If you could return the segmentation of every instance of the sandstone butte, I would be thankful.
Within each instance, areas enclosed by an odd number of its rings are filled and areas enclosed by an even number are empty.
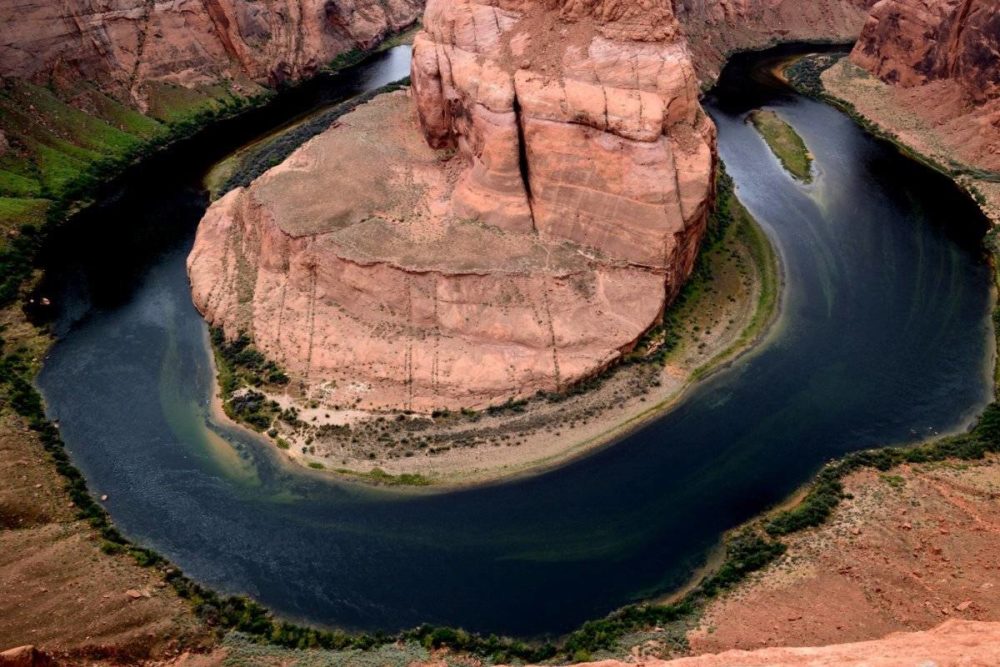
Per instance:
[[[280,363],[309,395],[327,405],[429,412],[439,408],[480,407],[567,387],[597,373],[627,353],[660,317],[691,271],[714,197],[715,130],[699,103],[700,82],[725,57],[717,45],[701,78],[672,3],[430,0],[413,47],[411,102],[396,94],[364,105],[245,189],[233,191],[212,206],[202,221],[188,264],[195,304],[208,320],[231,336],[247,331],[266,354]],[[756,44],[783,34],[780,17],[796,14],[791,3],[689,3],[683,11],[707,54],[709,25],[751,25],[741,43]],[[863,6],[845,1],[817,3],[818,10],[799,12],[798,30],[852,34],[863,22]],[[827,20],[803,29],[801,21],[815,15]]]

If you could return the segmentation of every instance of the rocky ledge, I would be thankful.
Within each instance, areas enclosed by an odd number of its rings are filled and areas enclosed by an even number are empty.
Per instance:
[[[195,303],[208,320],[231,336],[247,331],[265,353],[280,362],[310,398],[341,407],[430,411],[440,408],[481,407],[567,386],[602,370],[631,348],[658,319],[691,270],[713,197],[714,127],[699,106],[697,77],[670,6],[515,3],[499,6],[476,2],[432,0],[414,45],[412,103],[403,92],[381,97],[353,112],[248,187],[232,192],[211,207],[200,227],[189,265]]]

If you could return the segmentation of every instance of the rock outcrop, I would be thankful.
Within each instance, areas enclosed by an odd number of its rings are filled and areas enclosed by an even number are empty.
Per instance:
[[[960,161],[986,170],[1000,170],[1000,0],[884,0],[874,8],[851,55],[851,61],[891,86],[908,90],[906,107],[924,117],[941,137],[941,143]]]
[[[506,230],[535,231],[541,239],[572,242],[598,250],[609,257],[667,273],[668,293],[674,293],[689,268],[709,204],[715,128],[700,108],[694,69],[677,23],[666,3],[645,11],[631,3],[590,4],[567,1],[554,10],[541,3],[524,2],[507,9],[469,0],[430,0],[425,16],[425,31],[415,39],[412,73],[414,95],[424,133],[433,147],[457,151],[469,163],[453,197],[454,215],[473,218]]]
[[[0,4],[0,75],[44,82],[54,75],[81,79],[144,110],[156,85],[201,86],[230,86],[236,93],[251,91],[257,83],[274,84],[310,74],[337,55],[354,48],[369,48],[387,33],[410,24],[420,16],[422,0],[275,0],[267,2],[248,0],[176,0],[169,2],[145,0],[85,1],[11,0]]]
[[[848,62],[839,63],[822,77],[828,92],[851,103],[856,111],[895,136],[897,140],[953,171],[959,181],[973,193],[993,221],[1000,222],[1000,0],[884,0],[874,7]]]
[[[202,223],[189,264],[195,302],[208,319],[231,335],[245,330],[311,392],[332,405],[418,410],[484,406],[564,387],[596,373],[628,351],[658,319],[692,268],[713,197],[714,127],[699,106],[697,77],[669,3],[643,9],[628,3],[510,3],[504,7],[469,1],[431,0],[414,46],[412,98],[415,111],[400,93],[363,106],[245,190],[233,192],[213,206]]]
[[[1000,98],[1000,2],[996,0],[884,0],[872,12],[851,55],[852,61],[887,82],[905,87],[920,86],[937,80],[951,80],[959,86],[968,100],[978,105]]]

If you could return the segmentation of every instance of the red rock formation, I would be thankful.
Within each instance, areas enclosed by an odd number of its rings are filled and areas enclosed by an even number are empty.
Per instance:
[[[411,91],[426,142],[448,161],[445,167],[394,131],[384,135],[387,164],[404,171],[379,188],[364,181],[380,178],[353,163],[324,165],[317,146],[306,147],[277,172],[214,206],[204,221],[190,265],[196,305],[231,335],[245,330],[310,388],[333,404],[430,410],[438,407],[479,406],[563,387],[600,370],[630,348],[676,294],[692,268],[712,198],[715,128],[699,106],[699,82],[685,34],[706,54],[708,79],[727,51],[781,38],[848,37],[860,27],[867,0],[820,0],[807,6],[788,0],[718,3],[609,0],[430,0],[414,47]],[[342,137],[319,140],[341,156],[360,149]],[[357,128],[385,110],[371,105],[344,122]],[[286,193],[307,191],[322,205],[291,206]],[[361,225],[382,242],[378,248],[360,240]],[[396,110],[383,119],[392,127],[407,123]],[[404,194],[403,183],[421,183],[423,192]],[[476,254],[485,251],[497,254],[487,267]],[[433,228],[434,250],[422,239]],[[253,276],[238,267],[261,267]],[[541,247],[549,260],[532,258]],[[283,178],[281,192],[268,184]],[[567,258],[586,257],[586,267]]]
[[[985,213],[995,221],[1000,221],[1000,27],[1000,0],[883,0],[873,10],[851,55],[851,61],[878,77],[885,85],[856,78],[849,63],[840,63],[823,77],[830,92],[851,102],[857,111],[895,135],[898,140],[943,165],[960,164],[958,180],[974,193]]]
[[[189,265],[196,305],[230,334],[251,330],[256,342],[331,404],[422,410],[485,405],[561,388],[601,370],[630,348],[655,323],[692,268],[711,202],[715,128],[697,103],[697,79],[668,4],[641,11],[629,3],[600,5],[572,2],[554,8],[530,2],[504,7],[432,0],[414,46],[413,98],[429,147],[422,144],[413,113],[400,111],[397,96],[364,106],[253,185],[216,203],[203,221]],[[365,165],[342,157],[364,153]]]
[[[546,239],[530,228],[491,225],[451,213],[463,161],[427,147],[419,132],[411,100],[403,92],[379,97],[342,118],[338,126],[317,137],[247,188],[233,191],[211,206],[201,224],[188,264],[195,304],[212,324],[223,326],[230,335],[248,330],[265,353],[281,362],[295,381],[304,383],[312,397],[329,406],[430,411],[437,408],[480,407],[543,390],[557,390],[608,365],[632,345],[661,313],[666,287],[664,271],[614,260],[578,243]]]
[[[473,217],[505,229],[534,230],[544,239],[572,241],[605,253],[610,257],[667,271],[668,293],[674,293],[690,267],[710,198],[714,128],[699,106],[695,71],[668,5],[654,3],[651,11],[638,13],[631,3],[588,4],[568,0],[554,12],[541,4],[524,2],[522,12],[469,1],[430,0],[425,16],[425,30],[415,40],[412,73],[414,95],[424,131],[433,146],[456,149],[470,165],[459,185],[453,202],[455,215]]]
[[[1000,0],[885,0],[874,9],[851,56],[852,61],[889,83],[910,87],[946,79],[957,83],[971,102],[981,104],[1000,97]]]
[[[314,0],[259,2],[251,0],[220,0],[157,2],[142,0],[68,1],[10,0],[0,4],[0,76],[45,80],[54,73],[81,78],[120,98],[144,108],[152,81],[192,86],[224,84],[233,86],[238,92],[251,90],[254,83],[273,83],[304,76],[348,49],[369,47],[389,31],[399,29],[417,20],[423,3],[419,0]]]

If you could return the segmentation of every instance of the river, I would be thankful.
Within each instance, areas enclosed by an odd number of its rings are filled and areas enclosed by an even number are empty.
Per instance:
[[[102,204],[86,212],[59,234],[47,252],[49,293],[58,308],[54,326],[58,338],[37,381],[74,460],[123,533],[171,559],[195,580],[226,592],[249,594],[285,617],[316,624],[366,630],[393,630],[425,622],[527,636],[555,635],[631,601],[654,596],[682,585],[727,530],[784,499],[829,459],[853,450],[920,439],[967,426],[991,398],[991,275],[980,246],[985,222],[972,203],[944,178],[907,160],[827,105],[796,95],[767,73],[779,53],[736,57],[705,104],[719,126],[719,149],[744,203],[759,220],[780,253],[786,280],[780,314],[769,336],[754,352],[695,387],[674,410],[605,449],[544,474],[458,491],[376,489],[288,466],[265,442],[207,419],[212,380],[205,325],[192,305],[183,264],[208,199],[199,183],[211,165],[238,147],[309,111],[406,74],[409,48],[400,46],[343,75],[325,78],[237,121],[227,122],[150,161],[111,186]],[[815,157],[817,177],[811,186],[791,180],[744,116],[759,105],[775,109],[802,135]]]

